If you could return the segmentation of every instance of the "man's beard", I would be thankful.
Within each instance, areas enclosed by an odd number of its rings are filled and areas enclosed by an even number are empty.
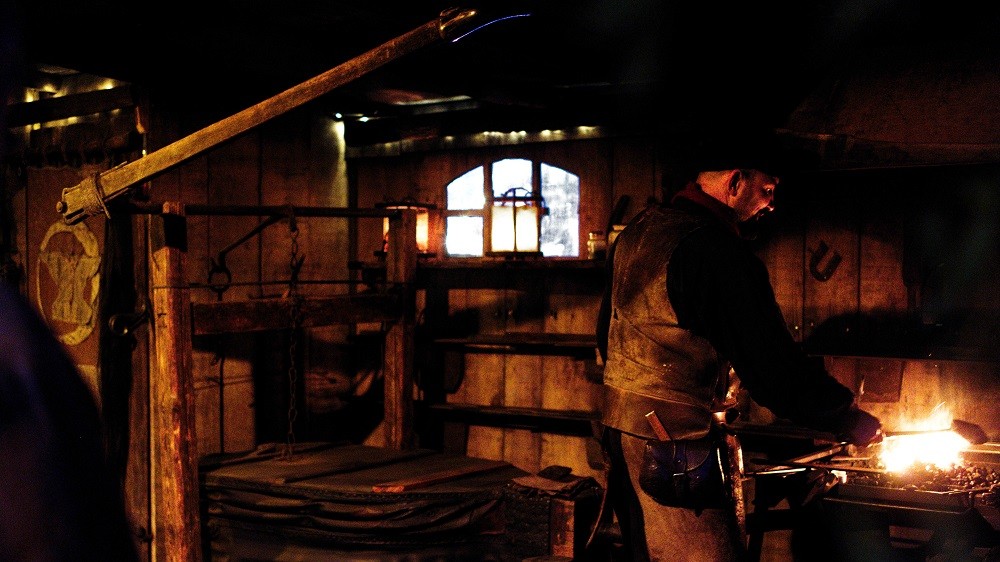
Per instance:
[[[745,221],[740,221],[737,226],[741,237],[746,240],[756,240],[769,222],[769,218],[772,213],[761,210]]]

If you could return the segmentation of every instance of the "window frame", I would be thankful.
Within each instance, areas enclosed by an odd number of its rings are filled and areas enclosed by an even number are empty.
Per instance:
[[[481,259],[490,257],[491,247],[489,234],[492,230],[491,214],[490,210],[494,204],[496,198],[493,187],[493,167],[496,162],[507,160],[528,160],[531,164],[531,192],[541,195],[542,189],[542,164],[565,171],[578,179],[577,189],[582,192],[582,179],[579,175],[563,167],[535,157],[513,156],[501,156],[471,166],[444,184],[445,195],[442,216],[442,255],[449,260]],[[478,217],[482,219],[483,231],[481,239],[481,251],[480,255],[464,254],[450,254],[447,249],[448,219],[452,217]],[[483,169],[483,192],[485,203],[481,209],[452,209],[447,206],[447,189],[450,184],[464,175],[480,167]],[[539,258],[550,260],[565,260],[580,259],[583,248],[578,227],[577,234],[577,254],[568,256],[544,256],[539,254]],[[580,218],[579,206],[576,217]]]

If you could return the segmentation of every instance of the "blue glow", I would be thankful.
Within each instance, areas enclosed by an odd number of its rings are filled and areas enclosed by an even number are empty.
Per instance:
[[[518,14],[507,16],[490,21],[483,24],[457,37],[451,41],[452,43],[456,42],[465,37],[477,31],[495,23],[506,20],[516,18],[522,17],[526,17],[532,15],[529,13],[522,14]]]

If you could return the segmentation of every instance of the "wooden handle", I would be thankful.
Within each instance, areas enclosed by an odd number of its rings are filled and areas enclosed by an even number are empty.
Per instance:
[[[666,441],[670,440],[669,434],[666,430],[655,411],[651,411],[644,415],[646,417],[653,432],[660,441]]]
[[[404,55],[453,34],[457,25],[464,25],[477,13],[473,10],[452,10],[443,11],[441,16],[321,74],[148,154],[144,157],[85,179],[78,185],[63,190],[61,199],[56,208],[67,224],[74,224],[96,214],[107,214],[106,203],[126,193],[129,187],[139,184],[255,127],[315,99]]]

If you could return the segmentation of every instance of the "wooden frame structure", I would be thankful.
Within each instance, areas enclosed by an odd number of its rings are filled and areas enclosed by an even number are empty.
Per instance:
[[[246,318],[271,319],[276,311],[289,311],[291,303],[268,301],[192,306],[185,276],[186,210],[183,202],[166,202],[148,225],[150,284],[153,325],[152,355],[150,359],[150,503],[153,541],[152,560],[199,561],[201,557],[197,462],[194,437],[194,403],[192,377],[192,334],[245,331],[251,327],[238,321]],[[280,115],[305,104],[401,56],[441,40],[457,40],[476,25],[477,10],[453,8],[442,11],[439,16],[340,65],[135,160],[83,179],[78,185],[64,189],[56,208],[68,225],[98,214],[111,215],[107,203],[128,194],[134,187]],[[390,321],[385,348],[385,442],[392,447],[407,447],[412,437],[413,280],[416,267],[415,214],[411,211],[388,211],[382,208],[367,216],[390,217],[390,239],[387,254],[386,281],[399,289],[393,294],[298,301],[308,319],[302,326],[369,321]],[[359,210],[346,209],[326,216],[358,216]],[[217,321],[227,317],[231,323]]]
[[[292,299],[266,299],[232,302],[192,303],[185,273],[187,225],[184,203],[167,202],[149,219],[149,282],[153,317],[150,386],[150,431],[151,511],[154,560],[196,561],[202,558],[198,462],[195,446],[195,418],[192,367],[192,335],[282,328],[287,326]],[[413,285],[416,269],[415,211],[325,208],[318,216],[355,217],[359,216],[390,217],[390,229],[386,260],[387,290],[372,294],[325,297],[300,297],[296,304],[301,307],[303,327],[362,322],[388,322],[384,358],[385,387],[384,410],[385,443],[391,448],[401,449],[413,446],[413,343],[415,292]],[[297,216],[309,216],[310,207],[293,210]],[[269,214],[265,208],[256,210],[259,215]]]

